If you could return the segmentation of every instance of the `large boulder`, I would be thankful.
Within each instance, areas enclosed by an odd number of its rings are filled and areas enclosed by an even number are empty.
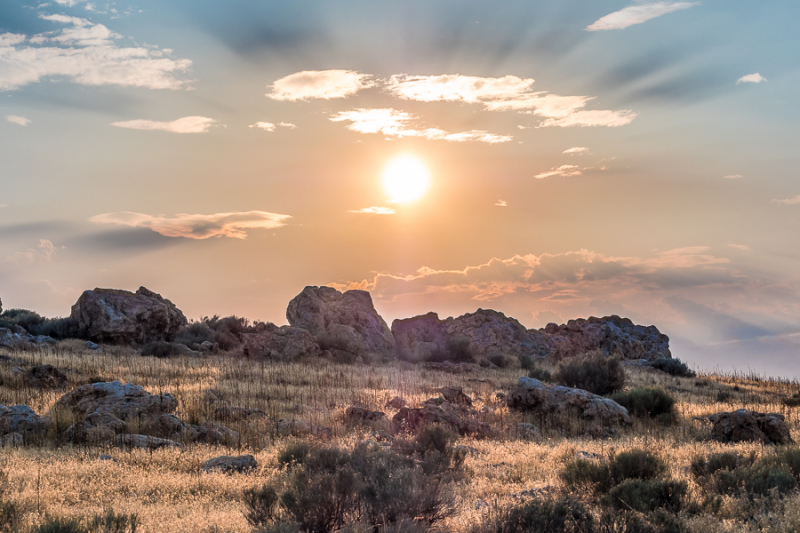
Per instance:
[[[744,409],[740,409],[732,412],[720,412],[707,417],[712,423],[712,439],[724,443],[750,441],[766,444],[789,444],[794,442],[791,437],[783,415],[775,413],[760,413]]]
[[[244,333],[242,337],[244,346],[243,351],[246,356],[254,358],[284,361],[293,361],[307,357],[316,357],[322,355],[322,351],[312,335],[305,329],[289,326],[283,326],[279,327],[273,324],[267,324],[263,330],[256,333]]]
[[[28,405],[17,405],[10,407],[4,405],[0,405],[0,436],[3,436],[14,433],[26,436],[40,436],[44,435],[50,422],[50,418],[38,416]]]
[[[210,459],[203,464],[201,471],[205,473],[219,472],[227,474],[236,473],[244,473],[257,468],[257,462],[253,455],[242,455],[240,456],[221,456]]]
[[[572,320],[563,325],[549,324],[539,333],[545,333],[547,341],[551,345],[550,353],[557,357],[567,357],[581,354],[591,351],[599,350],[607,354],[627,359],[641,359],[652,360],[671,357],[668,335],[663,334],[654,326],[644,326],[635,324],[629,319],[614,315],[600,318],[594,317]]]
[[[128,343],[145,343],[161,340],[170,340],[178,331],[187,324],[187,319],[173,303],[150,290],[141,287],[134,293],[122,290],[96,288],[83,293],[71,310],[71,318],[77,321],[78,327],[90,339],[97,342]]]
[[[595,437],[613,436],[620,425],[630,425],[628,410],[612,400],[596,395],[584,390],[560,386],[547,386],[540,381],[529,377],[521,377],[516,386],[508,395],[507,404],[510,409],[537,414],[547,421],[559,425],[568,426],[571,421],[578,421],[583,432]]]
[[[446,428],[459,435],[480,438],[493,437],[497,431],[487,423],[479,419],[477,411],[469,407],[449,402],[442,397],[426,401],[421,408],[415,408],[401,407],[392,420],[392,428],[395,433],[404,432],[415,434],[428,425],[438,425]]]
[[[456,318],[450,317],[444,320],[439,319],[437,314],[432,312],[425,315],[392,321],[392,329],[399,356],[412,361],[421,361],[435,359],[446,359],[456,343],[460,340],[467,343],[472,355],[482,359],[494,355],[527,356],[545,356],[549,351],[549,345],[546,341],[545,335],[537,331],[529,331],[515,319],[493,310],[478,309],[475,313],[469,313]]]
[[[137,418],[146,418],[174,412],[178,405],[177,400],[168,393],[153,395],[140,386],[132,384],[123,384],[117,380],[112,382],[100,382],[80,386],[65,394],[56,402],[56,406],[67,409],[86,418],[92,413],[102,411],[111,414],[120,419],[125,421]]]
[[[306,286],[303,291],[289,302],[286,315],[291,326],[308,330],[320,346],[342,350],[361,356],[369,357],[373,355],[388,356],[394,353],[395,342],[391,332],[385,322],[376,311],[369,293],[361,290],[350,290],[343,293],[330,287]]]

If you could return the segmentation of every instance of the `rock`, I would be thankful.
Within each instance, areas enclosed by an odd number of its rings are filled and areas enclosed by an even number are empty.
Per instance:
[[[546,336],[538,331],[529,331],[515,319],[508,317],[498,311],[478,309],[475,313],[440,320],[436,312],[411,318],[394,320],[392,324],[392,330],[396,343],[399,356],[412,361],[426,361],[436,354],[448,354],[458,339],[465,339],[468,343],[469,349],[475,357],[485,359],[493,355],[526,356],[546,355],[549,351],[549,345],[541,340]]]
[[[521,422],[516,425],[516,433],[517,437],[523,440],[527,440],[531,441],[538,440],[542,438],[541,432],[534,424]]]
[[[115,463],[119,462],[118,461],[110,455],[106,454],[105,454],[98,456],[98,460],[103,461],[111,461]]]
[[[9,447],[19,447],[23,445],[24,440],[22,435],[17,432],[13,432],[0,437],[0,447],[4,448]]]
[[[508,403],[509,408],[525,412],[532,412],[551,419],[556,418],[568,423],[572,419],[577,419],[583,427],[585,432],[594,437],[602,437],[615,434],[617,426],[631,424],[627,410],[615,402],[584,390],[560,386],[548,386],[533,378],[521,377],[517,385],[509,394]]]
[[[439,391],[444,399],[448,402],[463,406],[472,407],[472,399],[464,393],[462,387],[442,387]]]
[[[476,412],[471,409],[444,401],[439,404],[432,402],[425,403],[422,408],[413,409],[406,407],[401,408],[392,420],[393,432],[407,432],[415,434],[425,426],[435,424],[445,427],[463,436],[471,436],[475,438],[486,438],[492,436],[497,432],[490,425],[475,418]]]
[[[23,381],[27,386],[31,387],[49,389],[59,389],[64,388],[68,382],[67,376],[58,369],[51,365],[39,365],[28,369],[23,375]]]
[[[312,431],[312,426],[308,422],[300,420],[278,419],[275,422],[275,431],[278,436],[301,436],[310,435]]]
[[[34,337],[29,334],[19,326],[15,326],[13,329],[5,328],[0,328],[0,346],[8,349],[14,351],[30,350],[36,348],[36,343]]]
[[[483,513],[489,512],[491,508],[490,504],[484,500],[480,499],[475,502],[474,509]]]
[[[576,458],[586,460],[599,460],[603,458],[599,453],[585,451],[581,450],[576,453]]]
[[[101,407],[96,410],[88,414],[84,420],[73,424],[66,429],[64,433],[65,438],[74,443],[80,443],[99,444],[113,440],[116,434],[127,432],[127,424],[116,416],[106,407]]]
[[[346,409],[344,416],[345,425],[349,427],[362,426],[374,427],[385,423],[386,419],[385,413],[378,411],[373,411],[363,408],[355,406],[351,406]]]
[[[146,435],[136,434],[120,434],[115,437],[114,442],[117,446],[122,447],[146,449],[154,450],[164,447],[181,447],[180,444],[171,440]]]
[[[203,341],[199,346],[201,352],[206,353],[217,353],[219,350],[219,343],[213,343],[210,341]]]
[[[318,357],[322,355],[322,351],[309,331],[298,327],[286,326],[279,327],[273,324],[267,324],[265,329],[257,333],[246,333],[242,335],[244,346],[243,351],[245,355],[252,358],[267,359],[281,361],[294,361],[308,357]]]
[[[388,401],[385,405],[387,407],[398,410],[407,405],[407,401],[399,396],[395,396],[394,398]]]
[[[168,393],[153,395],[146,391],[140,386],[113,381],[114,382],[100,382],[80,386],[65,394],[55,404],[86,416],[103,408],[109,413],[122,420],[127,420],[137,417],[157,416],[164,413],[171,413],[178,407],[178,401]]]
[[[591,351],[600,350],[609,355],[618,356],[624,359],[644,359],[651,361],[660,358],[671,358],[669,347],[669,338],[663,334],[654,326],[643,326],[635,324],[629,319],[613,315],[600,318],[594,317],[572,320],[563,325],[549,324],[540,332],[547,334],[547,342],[551,345],[550,354],[556,357],[566,357],[578,355]]]
[[[330,287],[308,286],[288,304],[286,315],[291,326],[308,330],[322,348],[334,348],[353,353],[366,359],[375,356],[390,356],[394,354],[395,341],[391,331],[375,309],[370,295],[367,291],[351,290],[342,293]]]
[[[221,406],[216,409],[215,414],[216,418],[228,421],[238,421],[245,420],[252,416],[267,416],[262,410],[235,406]]]
[[[202,443],[213,445],[235,446],[239,441],[239,433],[219,424],[209,422],[205,422],[198,425],[193,425],[182,421],[172,413],[165,413],[144,422],[141,427],[145,433],[152,434],[175,441]]]
[[[766,444],[788,444],[793,443],[787,424],[783,415],[775,413],[760,413],[743,409],[731,412],[720,412],[707,417],[712,423],[712,439],[725,443],[733,442],[754,441]]]
[[[236,473],[243,473],[257,468],[257,462],[253,455],[242,455],[240,456],[222,456],[213,458],[205,462],[200,470],[205,473],[218,472],[227,474]]]
[[[50,422],[50,418],[38,416],[28,405],[16,405],[10,408],[0,404],[0,437],[12,433],[18,433],[24,436],[40,436],[44,435]]]
[[[77,321],[78,327],[92,340],[97,342],[130,343],[144,344],[155,341],[168,341],[183,327],[188,324],[184,315],[172,302],[141,286],[135,293],[123,290],[105,289],[86,290],[72,308],[71,318]]]
[[[91,341],[86,341],[85,346],[88,349],[95,351],[102,352],[102,351],[101,347],[97,344]]]
[[[203,398],[205,402],[212,404],[226,401],[226,396],[225,392],[215,389],[206,389],[203,393]]]

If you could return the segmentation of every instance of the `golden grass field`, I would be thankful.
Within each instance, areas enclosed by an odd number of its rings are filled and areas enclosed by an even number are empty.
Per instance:
[[[352,448],[367,432],[347,430],[341,421],[345,408],[354,404],[385,411],[390,418],[395,412],[384,404],[395,396],[402,396],[413,406],[437,394],[441,386],[461,386],[476,402],[476,408],[488,407],[487,419],[500,430],[500,438],[489,440],[461,439],[457,442],[479,450],[467,456],[463,479],[452,486],[458,505],[456,514],[436,526],[443,531],[468,532],[488,511],[475,509],[477,500],[486,500],[494,510],[515,503],[511,494],[536,487],[552,493],[562,490],[558,472],[580,450],[606,455],[635,447],[653,451],[667,461],[673,478],[687,480],[693,497],[703,497],[687,468],[694,456],[725,450],[758,455],[774,453],[772,448],[754,444],[725,445],[708,441],[709,426],[692,418],[740,408],[785,414],[794,438],[800,440],[799,411],[785,406],[780,400],[800,390],[797,382],[761,379],[757,377],[700,375],[695,378],[678,378],[647,369],[627,367],[628,387],[653,386],[665,389],[676,399],[677,421],[668,427],[652,421],[637,421],[616,438],[601,440],[563,436],[556,428],[545,428],[540,442],[528,442],[513,437],[516,424],[526,419],[497,403],[495,393],[508,390],[525,370],[477,368],[467,373],[450,373],[397,361],[373,366],[348,366],[319,361],[303,365],[250,360],[232,355],[162,359],[141,356],[132,349],[110,347],[102,354],[85,350],[81,343],[63,341],[48,351],[4,353],[11,358],[0,361],[0,404],[28,404],[39,414],[47,414],[61,394],[94,376],[141,385],[151,392],[169,392],[179,400],[177,416],[194,424],[212,416],[203,394],[206,389],[224,391],[231,405],[258,408],[275,417],[303,420],[333,428],[332,444]],[[262,420],[224,423],[242,434],[239,449],[196,445],[152,451],[46,444],[41,447],[0,448],[0,469],[6,473],[2,496],[25,510],[25,524],[37,524],[47,515],[86,517],[110,508],[117,512],[137,513],[141,532],[250,532],[241,504],[242,491],[277,476],[276,453],[289,439],[275,437]],[[716,515],[700,513],[685,519],[688,530],[705,533],[721,531],[788,531],[800,525],[800,494],[782,497],[778,510],[761,502],[728,497]],[[68,389],[59,392],[25,388],[12,367],[49,363],[65,371],[71,381]],[[210,457],[253,453],[260,466],[250,474],[199,474],[200,465]],[[69,413],[52,413],[60,430],[72,423]],[[110,454],[116,461],[98,460],[101,454]]]

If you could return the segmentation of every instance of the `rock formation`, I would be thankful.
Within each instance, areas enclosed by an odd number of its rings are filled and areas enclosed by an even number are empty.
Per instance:
[[[346,351],[359,356],[369,357],[374,355],[383,356],[391,356],[394,352],[395,342],[391,331],[375,309],[370,295],[367,291],[353,290],[342,293],[330,287],[306,286],[302,292],[289,302],[286,315],[291,326],[308,330],[323,349],[332,348]]]
[[[38,416],[28,405],[16,405],[9,408],[4,405],[0,405],[0,436],[4,436],[12,434],[18,434],[22,436],[42,436],[47,430],[50,418]]]
[[[221,456],[210,459],[203,464],[201,471],[205,473],[218,472],[227,474],[236,473],[244,473],[257,468],[257,462],[253,455],[242,455],[240,456]]]
[[[775,413],[760,413],[743,409],[737,411],[716,413],[707,417],[712,423],[712,439],[724,443],[749,441],[760,442],[764,444],[789,444],[794,442],[791,437],[783,415]]]
[[[550,354],[556,357],[572,356],[596,350],[625,359],[641,359],[652,360],[671,357],[668,336],[659,332],[655,326],[636,325],[629,319],[614,315],[600,318],[594,317],[572,320],[563,325],[549,324],[541,331],[547,335],[547,341],[550,346]]]
[[[105,289],[86,290],[71,309],[71,318],[75,320],[86,337],[97,342],[128,343],[144,343],[161,340],[170,340],[187,322],[185,316],[172,302],[141,286],[135,293],[123,290]]]
[[[631,424],[627,409],[612,400],[596,395],[584,390],[560,386],[547,386],[540,381],[529,377],[521,377],[516,386],[509,395],[507,401],[509,408],[525,412],[535,413],[552,423],[567,426],[570,421],[578,420],[584,432],[595,437],[603,437],[615,434],[618,426]]]
[[[243,333],[242,337],[244,345],[243,350],[244,354],[249,357],[285,361],[294,361],[306,357],[313,357],[322,355],[322,351],[309,331],[297,327],[287,326],[279,327],[273,324],[267,324],[262,332],[254,333]]]

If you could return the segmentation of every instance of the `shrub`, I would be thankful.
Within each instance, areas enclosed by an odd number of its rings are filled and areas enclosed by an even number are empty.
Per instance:
[[[625,373],[619,359],[605,356],[601,353],[596,353],[577,360],[561,363],[552,379],[565,386],[583,389],[593,393],[602,395],[609,394],[624,387],[625,381]]]
[[[87,531],[90,533],[136,533],[137,529],[138,518],[136,514],[115,513],[114,511],[109,509],[103,515],[96,515],[88,522]]]
[[[696,373],[678,358],[670,358],[662,357],[650,362],[650,366],[661,371],[673,376],[686,377],[696,377]]]
[[[181,354],[181,350],[178,344],[164,341],[154,341],[144,345],[142,349],[142,356],[153,356],[159,358],[165,358],[179,355]]]
[[[311,533],[324,533],[337,530],[349,519],[357,518],[359,509],[358,493],[360,488],[359,481],[352,469],[346,466],[333,472],[310,472],[305,469],[297,469],[292,472],[287,490],[281,497],[281,505],[286,511],[299,525],[302,530]]]
[[[656,455],[642,450],[634,449],[619,454],[607,462],[602,462],[579,459],[569,462],[559,476],[570,490],[578,493],[587,491],[596,494],[602,494],[608,492],[613,487],[630,479],[651,480],[656,478],[665,472],[667,466]]]
[[[511,366],[513,363],[513,359],[505,355],[501,354],[493,354],[488,357],[488,361],[492,364],[502,369]]]
[[[47,517],[44,522],[37,526],[35,526],[29,531],[32,533],[89,533],[87,529],[82,525],[80,521],[72,518],[54,517]]]
[[[699,456],[692,460],[691,467],[691,471],[695,478],[711,475],[720,470],[733,470],[740,466],[742,459],[737,452],[725,452],[712,455],[707,459],[702,456]]]
[[[544,382],[551,382],[552,378],[551,372],[540,367],[535,366],[530,368],[528,372],[528,377]]]
[[[0,531],[13,531],[15,527],[21,523],[23,512],[17,505],[12,502],[4,501],[0,501]]]
[[[620,510],[631,509],[641,512],[650,512],[661,509],[677,512],[682,508],[688,485],[683,481],[646,479],[629,479],[611,489],[608,494],[603,500],[604,504]]]
[[[765,457],[755,462],[752,457],[743,458],[734,453],[715,454],[706,459],[699,457],[694,459],[691,468],[699,485],[707,491],[722,495],[745,496],[752,498],[758,496],[769,496],[774,490],[782,494],[798,488],[797,478],[800,473],[800,449],[787,449],[774,456]]]
[[[789,407],[795,407],[800,405],[800,392],[796,392],[790,397],[783,398],[782,401],[783,404]]]
[[[496,527],[492,529],[498,533],[527,533],[531,532],[544,533],[592,533],[594,529],[594,519],[588,509],[580,502],[567,498],[560,499],[548,499],[531,501],[506,511],[497,521]]]
[[[290,467],[297,464],[302,464],[311,451],[311,447],[308,443],[300,441],[288,444],[279,453],[277,459],[279,468]]]
[[[206,322],[201,321],[199,322],[193,322],[179,332],[174,341],[190,347],[193,345],[199,345],[205,342],[216,343],[216,332],[210,328]]]
[[[243,496],[243,501],[246,507],[245,517],[249,525],[257,527],[266,525],[274,520],[279,497],[274,487],[268,485],[264,485],[260,488],[251,488],[244,491]]]
[[[618,454],[614,459],[609,462],[609,466],[614,483],[618,484],[626,480],[634,479],[649,480],[656,478],[666,471],[666,466],[662,460],[656,455],[646,451],[638,449],[634,449]]]
[[[457,363],[462,362],[474,362],[475,359],[471,349],[471,344],[468,337],[460,336],[448,338],[445,348],[433,350],[430,356],[430,361],[435,362],[440,362],[449,361]]]
[[[608,509],[601,516],[598,531],[602,533],[682,533],[686,531],[676,517],[667,512],[661,510],[645,515],[636,511]]]
[[[655,418],[672,415],[675,401],[672,397],[661,389],[651,388],[639,388],[626,392],[618,392],[611,395],[610,398],[624,407],[633,415],[644,418],[646,417]]]
[[[455,434],[446,428],[438,425],[427,425],[419,432],[414,441],[414,452],[420,457],[423,470],[426,474],[438,474],[450,469],[460,467],[465,458],[464,454],[460,454],[453,448],[452,444],[457,438]]]

